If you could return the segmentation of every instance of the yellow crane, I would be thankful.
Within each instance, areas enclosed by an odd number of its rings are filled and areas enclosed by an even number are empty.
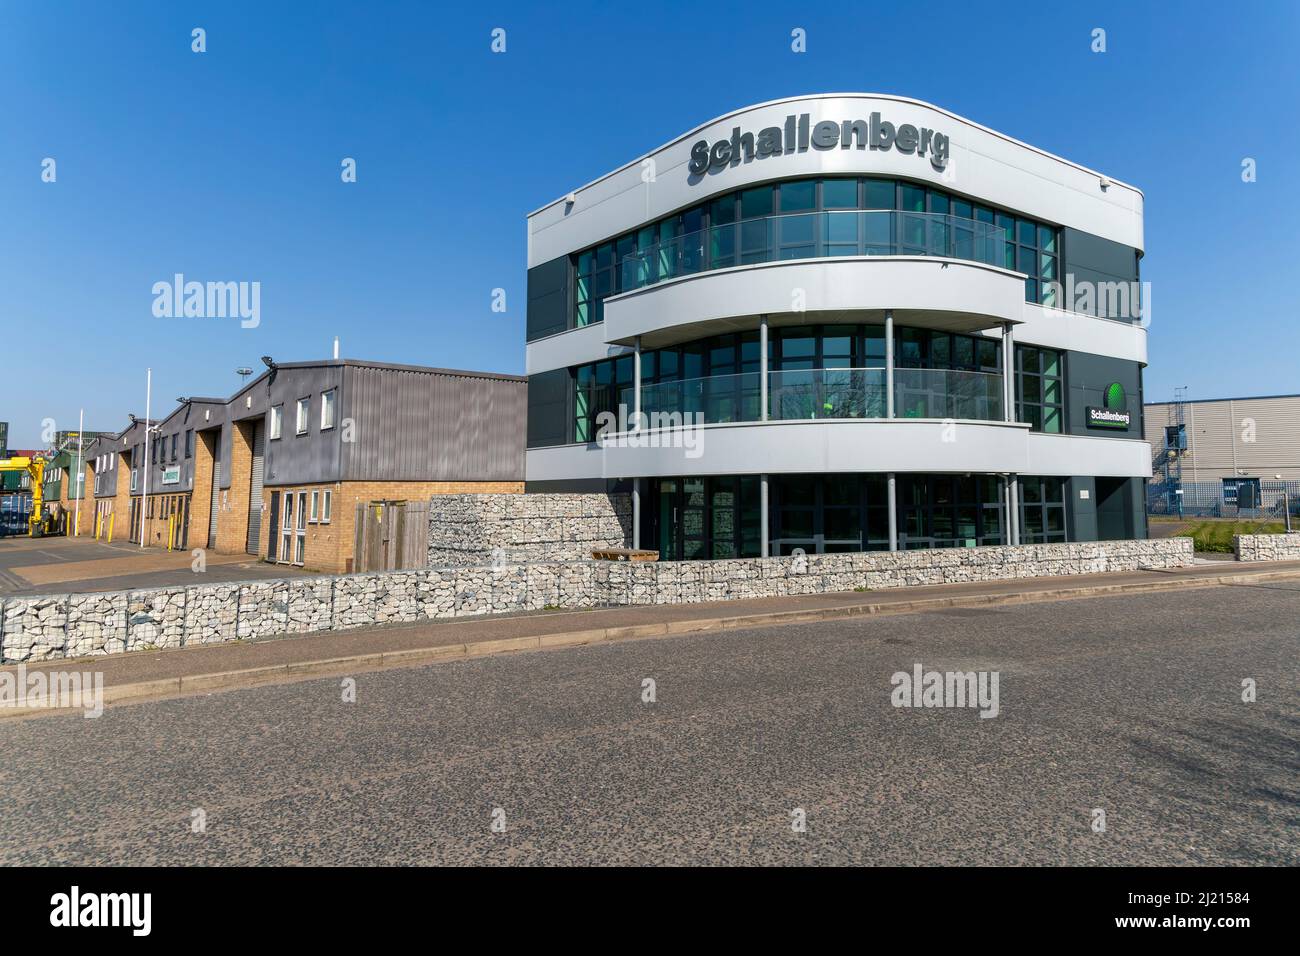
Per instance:
[[[0,472],[23,472],[30,476],[33,505],[29,520],[29,537],[41,537],[43,530],[43,481],[46,462],[43,457],[14,457],[0,460]]]

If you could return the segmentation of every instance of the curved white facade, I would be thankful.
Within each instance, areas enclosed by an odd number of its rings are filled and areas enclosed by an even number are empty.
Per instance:
[[[1098,432],[1093,407],[1140,398],[1147,332],[1140,322],[1074,311],[1046,294],[1050,282],[1135,284],[1144,244],[1141,191],[926,103],[899,97],[867,94],[826,94],[761,103],[722,115],[529,215],[530,327],[526,366],[537,394],[527,460],[527,480],[540,488],[617,482],[642,496],[647,480],[691,476],[759,476],[765,497],[771,475],[888,475],[890,514],[902,521],[913,517],[895,497],[896,476],[985,476],[1000,482],[1001,534],[1017,541],[1020,475],[1057,478],[1072,539],[1096,538],[1121,481],[1129,537],[1146,533],[1134,499],[1152,470],[1138,420],[1121,435]],[[618,375],[603,364],[630,356],[635,380],[602,384],[609,400],[648,415],[647,397],[712,395],[726,384],[730,398],[706,414],[732,417],[695,428],[695,447],[656,447],[651,429],[629,437],[606,427],[602,444],[580,420],[591,408],[585,380]],[[644,385],[641,379],[652,351],[720,348],[734,336],[753,351],[760,356],[732,372]],[[816,205],[744,219],[744,191],[773,185],[773,197],[810,182],[833,183],[858,198],[846,211],[831,204],[827,185],[816,185]],[[772,343],[807,328],[816,357],[797,362]],[[900,197],[925,196],[922,207],[872,205],[869,190],[883,183]],[[766,224],[766,245],[745,262],[746,228]],[[859,337],[851,360],[828,354],[846,328]],[[587,311],[593,285],[603,287],[599,322]],[[990,388],[988,354],[996,354],[1001,386]],[[962,366],[947,351],[959,349],[985,358]],[[943,339],[918,347],[932,332],[970,337]],[[884,356],[869,351],[883,336],[890,344]],[[768,549],[768,508],[764,505],[763,543]],[[954,248],[953,233],[977,238]],[[619,238],[613,253],[591,252]],[[899,547],[899,532],[891,525],[889,545]],[[928,242],[918,255],[907,243]],[[585,268],[610,272],[590,279]]]

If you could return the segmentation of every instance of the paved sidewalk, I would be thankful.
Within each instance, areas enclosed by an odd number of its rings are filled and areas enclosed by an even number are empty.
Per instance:
[[[1269,586],[1271,582],[1293,581],[1300,587],[1300,562],[1272,562],[1237,566],[1205,565],[1170,571],[1146,571],[1025,579],[683,605],[625,607],[582,611],[542,612],[406,624],[165,650],[29,664],[26,671],[92,670],[102,674],[108,703],[211,691],[491,654],[713,630],[785,624],[874,614],[914,612],[946,607],[1058,600],[1181,588],[1241,585]],[[0,709],[0,718],[31,712]]]
[[[265,563],[255,555],[205,552],[206,568],[201,578],[192,571],[193,552],[185,549],[170,551],[154,547],[143,548],[120,540],[112,544],[85,537],[9,538],[0,541],[0,597],[95,592],[299,576],[306,573],[294,566]]]

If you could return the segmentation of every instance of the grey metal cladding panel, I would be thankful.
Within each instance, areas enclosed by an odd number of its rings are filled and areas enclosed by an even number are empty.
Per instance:
[[[569,257],[562,256],[528,270],[527,299],[526,340],[531,341],[567,329],[569,318],[568,301]]]
[[[349,366],[346,404],[356,424],[357,441],[345,447],[343,478],[350,480],[428,481],[477,480],[523,480],[526,383],[446,374]]]
[[[283,405],[284,412],[280,439],[266,441],[264,482],[267,486],[327,483],[339,480],[339,447],[342,428],[342,395],[343,365],[323,365],[300,368],[279,368],[268,381],[268,387],[255,389],[251,410],[241,399],[235,413],[246,416],[252,414],[264,422],[269,437],[269,409],[275,405]],[[335,427],[325,431],[320,431],[321,394],[333,388],[339,388],[335,409]],[[309,399],[306,434],[296,435],[296,406],[300,397]]]
[[[557,369],[529,376],[528,394],[527,444],[529,448],[563,444],[567,442],[569,396],[571,377],[567,369]]]
[[[1066,354],[1067,413],[1069,420],[1069,433],[1079,435],[1122,437],[1144,440],[1141,427],[1142,415],[1139,363],[1088,353],[1071,351]],[[1104,391],[1113,382],[1121,383],[1126,393],[1127,403],[1132,419],[1127,433],[1112,429],[1103,431],[1086,428],[1086,407],[1104,405]]]
[[[1238,433],[1238,465],[1253,474],[1271,477],[1279,469],[1294,469],[1300,466],[1300,397],[1292,396],[1272,399],[1239,399],[1231,402],[1234,414],[1233,426]]]
[[[1129,282],[1138,279],[1138,271],[1136,250],[1131,247],[1072,228],[1064,227],[1063,232],[1065,272],[1088,270],[1107,274]]]

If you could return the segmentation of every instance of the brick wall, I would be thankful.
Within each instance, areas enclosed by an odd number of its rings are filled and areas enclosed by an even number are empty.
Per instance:
[[[321,485],[279,486],[264,489],[261,536],[261,557],[267,556],[270,543],[271,496],[289,491],[295,494],[295,512],[297,508],[297,492],[306,492],[309,512],[312,492],[332,491],[331,518],[329,523],[309,521],[306,528],[303,566],[309,569],[334,573],[350,573],[354,547],[356,504],[382,501],[422,501],[472,492],[510,497],[523,496],[523,482],[390,482],[339,482]],[[277,516],[283,524],[283,511]]]
[[[207,548],[211,511],[212,477],[216,444],[221,433],[216,428],[204,431],[196,431],[195,436],[193,479],[188,544],[189,548]]]
[[[131,503],[129,453],[119,453],[117,459],[115,490],[113,502],[111,526],[103,536],[106,541],[110,529],[113,541],[127,541],[130,536],[130,501]]]
[[[232,430],[231,451],[229,466],[229,488],[219,515],[216,548],[217,552],[230,554],[241,553],[246,551],[251,485],[253,439],[256,422],[235,422]]]

